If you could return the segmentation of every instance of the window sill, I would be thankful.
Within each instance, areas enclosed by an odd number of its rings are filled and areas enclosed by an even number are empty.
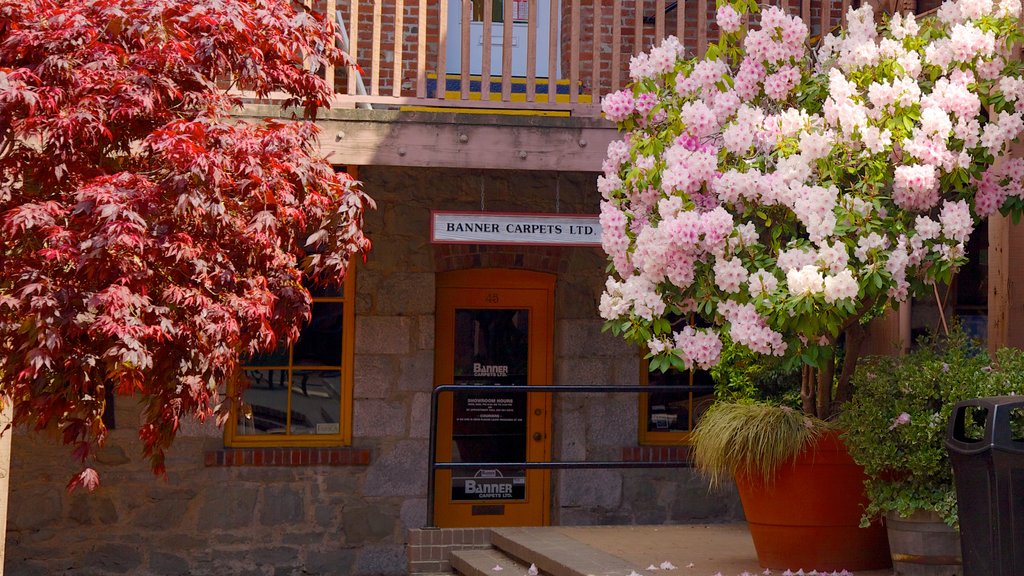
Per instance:
[[[204,455],[204,463],[206,467],[226,467],[249,466],[263,467],[270,466],[364,466],[370,463],[370,450],[347,447],[341,448],[299,448],[228,448],[206,451]]]

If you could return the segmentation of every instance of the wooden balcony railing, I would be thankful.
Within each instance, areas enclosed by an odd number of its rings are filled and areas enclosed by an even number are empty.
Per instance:
[[[680,38],[691,54],[702,55],[709,43],[717,40],[714,0],[469,0],[329,0],[324,8],[335,15],[338,27],[348,42],[347,51],[355,57],[363,73],[350,69],[326,72],[336,86],[336,106],[415,109],[464,108],[533,111],[599,117],[601,96],[626,85],[630,57],[661,42],[667,34]],[[791,13],[800,15],[816,34],[839,24],[850,0],[773,0]]]

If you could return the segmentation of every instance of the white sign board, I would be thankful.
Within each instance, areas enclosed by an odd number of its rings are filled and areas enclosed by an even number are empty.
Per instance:
[[[453,212],[433,211],[431,225],[431,242],[438,243],[505,244],[540,245],[601,246],[601,230],[598,215],[526,214],[484,212]]]

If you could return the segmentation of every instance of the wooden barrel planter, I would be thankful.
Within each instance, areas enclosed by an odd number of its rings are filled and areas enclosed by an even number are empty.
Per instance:
[[[888,535],[895,576],[963,576],[960,536],[958,532],[944,523],[936,513],[927,511],[917,511],[909,517],[905,518],[893,513],[887,514],[885,519],[888,530]]]
[[[845,446],[835,433],[828,433],[816,444],[779,469],[773,482],[768,485],[740,477],[736,480],[751,535],[762,567],[780,570],[857,571],[888,568],[891,562],[885,527],[879,523],[866,528],[859,528],[860,518],[867,501],[863,488],[864,472],[850,457]]]

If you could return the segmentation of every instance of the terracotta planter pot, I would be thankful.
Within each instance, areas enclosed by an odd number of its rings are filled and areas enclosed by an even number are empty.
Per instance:
[[[927,511],[917,511],[906,519],[894,513],[888,513],[885,518],[895,574],[899,576],[959,576],[963,575],[960,537],[958,532],[943,522],[937,513]]]
[[[783,465],[770,485],[740,477],[736,479],[744,510],[761,566],[773,569],[834,571],[844,569],[854,571],[886,568],[892,565],[885,528],[880,523],[867,528],[859,528],[860,517],[867,500],[863,488],[864,470],[854,462],[836,434],[828,433],[816,444],[794,459],[792,463]]]

